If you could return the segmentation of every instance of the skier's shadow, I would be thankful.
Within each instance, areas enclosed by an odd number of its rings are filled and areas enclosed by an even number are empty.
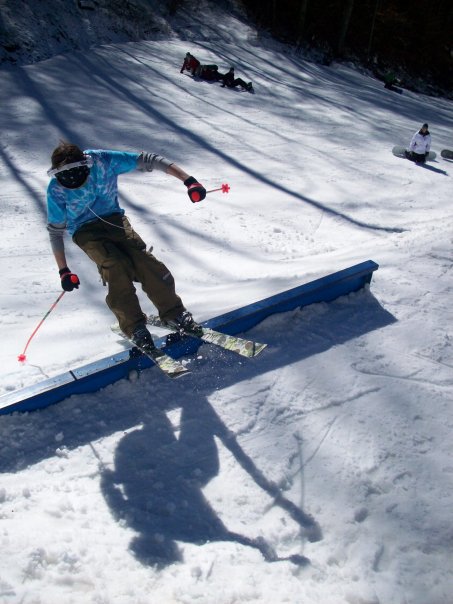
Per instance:
[[[219,458],[215,435],[219,438],[258,485],[274,498],[275,504],[283,507],[301,527],[308,540],[315,541],[321,539],[321,532],[315,521],[282,495],[278,486],[267,480],[257,468],[222,422],[206,399],[202,399],[198,405],[192,397],[188,404],[182,407],[178,434],[164,410],[154,408],[142,428],[135,429],[124,436],[116,449],[113,470],[103,468],[101,472],[101,488],[114,516],[138,533],[129,546],[135,556],[144,564],[162,567],[183,560],[177,542],[201,544],[211,541],[223,541],[236,542],[259,550],[266,561],[272,562],[287,559],[301,566],[309,561],[298,554],[281,559],[263,538],[252,538],[229,530],[220,519],[201,490],[219,471]]]

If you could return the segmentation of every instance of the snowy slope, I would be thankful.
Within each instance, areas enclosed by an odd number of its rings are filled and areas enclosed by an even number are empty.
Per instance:
[[[184,301],[199,319],[206,319],[370,258],[381,264],[367,292],[268,319],[249,334],[270,344],[263,356],[248,362],[206,346],[187,361],[194,373],[174,384],[150,369],[137,380],[121,382],[93,396],[74,397],[42,412],[1,418],[0,551],[0,603],[220,603],[451,604],[453,417],[451,163],[441,159],[423,168],[391,156],[391,146],[406,143],[420,123],[429,121],[435,152],[451,146],[452,102],[413,94],[393,95],[378,82],[343,66],[323,67],[303,61],[280,46],[262,41],[237,20],[216,24],[216,41],[180,42],[176,39],[99,47],[84,54],[62,55],[34,65],[1,70],[0,223],[1,392],[8,392],[119,351],[123,345],[108,328],[112,321],[95,268],[68,240],[68,258],[83,283],[80,290],[66,295],[32,341],[25,366],[16,361],[32,331],[59,294],[58,277],[45,232],[45,192],[50,152],[61,136],[87,147],[158,151],[177,162],[210,188],[230,183],[230,194],[212,193],[203,204],[192,205],[180,183],[163,175],[129,174],[121,180],[121,200],[136,229],[171,268]],[[255,83],[256,95],[228,90],[178,73],[185,51],[225,68],[234,63],[237,74]],[[265,561],[272,548],[281,559],[297,554],[306,558],[306,564]],[[307,531],[307,514],[320,532]]]

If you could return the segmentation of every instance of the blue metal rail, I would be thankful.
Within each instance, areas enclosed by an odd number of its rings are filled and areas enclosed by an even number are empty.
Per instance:
[[[353,266],[230,312],[205,321],[203,325],[232,335],[244,332],[256,325],[272,314],[289,311],[319,302],[329,302],[339,297],[359,290],[371,282],[372,274],[379,266],[374,262],[369,260]],[[70,396],[95,392],[117,381],[128,377],[131,371],[146,368],[152,366],[152,362],[148,357],[131,355],[131,351],[124,351],[96,362],[67,372],[32,386],[0,396],[0,415],[37,410],[59,402]],[[165,347],[165,352],[175,358],[196,351],[201,342],[188,338]]]

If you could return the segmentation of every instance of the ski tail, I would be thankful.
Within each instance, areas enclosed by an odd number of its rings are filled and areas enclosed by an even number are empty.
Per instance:
[[[145,355],[167,376],[171,378],[177,378],[191,372],[189,370],[185,365],[169,356],[161,349],[157,347],[139,347],[134,341],[129,338],[122,332],[117,324],[111,326],[112,331],[120,336],[132,345],[134,349]]]

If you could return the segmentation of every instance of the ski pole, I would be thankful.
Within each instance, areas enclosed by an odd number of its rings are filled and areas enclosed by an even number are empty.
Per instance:
[[[26,351],[32,339],[44,321],[55,307],[60,300],[66,292],[64,290],[58,297],[44,316],[39,323],[29,338],[23,351],[18,357],[18,362],[24,362],[26,359]]]
[[[221,191],[224,193],[228,193],[230,189],[229,185],[225,183],[221,185],[221,187],[213,189],[206,191],[206,194],[213,193],[211,192]],[[190,193],[190,197],[192,201],[192,202],[196,202],[200,201],[200,195],[198,191],[194,191]]]
[[[228,193],[230,189],[230,186],[226,183],[224,184],[222,184],[221,187],[209,190],[206,192],[207,194],[218,191],[222,191],[222,193]]]

